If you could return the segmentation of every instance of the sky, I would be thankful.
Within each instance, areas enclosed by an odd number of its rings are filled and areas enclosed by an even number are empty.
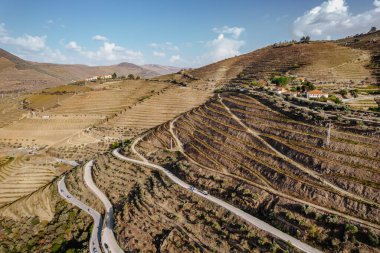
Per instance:
[[[334,39],[365,32],[373,26],[380,27],[380,0],[233,0],[199,0],[183,1],[155,0],[125,1],[100,0],[84,1],[64,0],[60,1],[36,0],[32,1],[10,0],[0,0],[0,47],[24,59],[33,61],[71,64],[108,65],[124,62],[139,64],[157,64],[184,67],[197,67],[237,55],[243,54],[276,42],[295,39],[308,35],[314,40]]]

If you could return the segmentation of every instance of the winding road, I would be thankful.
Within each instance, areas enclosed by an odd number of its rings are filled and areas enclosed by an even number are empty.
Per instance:
[[[89,245],[89,252],[92,253],[101,253],[100,247],[99,244],[99,238],[101,234],[101,228],[102,218],[100,214],[95,210],[74,197],[69,193],[66,187],[65,182],[65,175],[58,183],[58,190],[61,197],[65,199],[67,202],[71,203],[84,211],[90,215],[91,215],[94,221],[93,229],[91,235]]]
[[[132,163],[148,167],[159,170],[166,174],[173,182],[182,187],[193,192],[193,193],[210,201],[218,205],[223,207],[231,212],[255,226],[286,242],[290,242],[293,246],[305,252],[316,253],[321,253],[321,251],[310,246],[287,234],[281,231],[265,222],[260,220],[253,216],[231,205],[224,201],[203,192],[197,189],[191,190],[191,186],[177,177],[172,173],[166,169],[158,165],[153,164],[147,161],[142,161],[133,159],[126,157],[119,153],[119,149],[115,149],[112,153],[116,158]]]
[[[105,212],[104,225],[102,231],[101,242],[102,240],[102,247],[105,252],[120,253],[124,252],[119,246],[113,232],[113,207],[111,203],[107,197],[96,185],[93,180],[91,170],[92,172],[93,160],[85,164],[84,171],[84,180],[86,184],[90,189],[102,202],[105,208]]]

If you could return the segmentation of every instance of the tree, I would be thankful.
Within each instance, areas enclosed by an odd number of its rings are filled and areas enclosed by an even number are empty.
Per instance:
[[[378,235],[376,234],[371,230],[369,230],[367,234],[370,245],[374,246],[378,246],[380,242],[379,239]]]
[[[285,86],[289,84],[291,80],[291,78],[287,77],[279,76],[281,77],[275,77],[271,79],[271,82],[279,86],[283,86],[281,87]]]
[[[305,91],[315,90],[315,88],[316,88],[314,84],[308,81],[307,81],[303,83],[302,86],[302,90]]]
[[[135,78],[136,77],[132,74],[129,74],[127,78],[130,80],[134,80]]]
[[[309,43],[311,39],[310,36],[303,36],[300,40],[301,43]]]
[[[352,234],[353,235],[357,233],[358,231],[358,229],[355,225],[351,224],[346,224],[345,228],[345,232],[348,233]]]
[[[367,33],[373,33],[377,31],[377,28],[375,27],[371,27],[370,31]]]
[[[349,92],[345,89],[343,89],[339,91],[339,94],[343,96],[346,96],[348,93]]]
[[[358,96],[358,90],[356,89],[352,90],[350,90],[350,94],[355,98],[359,97]]]
[[[117,78],[117,74],[115,73],[112,74],[112,79],[116,79]]]

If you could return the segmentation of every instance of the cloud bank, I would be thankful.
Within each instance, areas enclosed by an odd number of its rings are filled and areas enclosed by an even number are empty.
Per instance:
[[[91,64],[114,64],[122,62],[131,62],[139,64],[143,64],[144,62],[143,55],[141,51],[134,51],[118,45],[114,43],[105,41],[102,46],[100,46],[96,51],[87,50],[81,46],[75,41],[70,41],[66,46],[66,48],[76,52],[90,60]]]
[[[219,35],[214,40],[206,42],[206,46],[211,48],[209,55],[213,61],[216,61],[242,54],[241,53],[240,50],[246,41],[238,39],[245,30],[245,28],[241,27],[234,27],[224,26],[220,28],[213,28],[212,30]]]
[[[45,42],[46,38],[46,36],[33,36],[26,34],[22,36],[17,37],[13,37],[9,35],[4,23],[0,23],[0,43],[19,47],[25,50],[34,51],[39,51],[45,48],[46,46]]]
[[[293,24],[292,31],[294,36],[299,38],[300,37],[308,35],[315,39],[321,39],[342,37],[368,31],[373,26],[380,26],[380,0],[375,0],[373,3],[373,8],[367,11],[361,13],[355,14],[350,13],[348,3],[344,0],[328,0],[308,11],[302,16],[296,19]]]

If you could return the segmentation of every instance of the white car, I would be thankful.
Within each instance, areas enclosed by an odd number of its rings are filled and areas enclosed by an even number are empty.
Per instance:
[[[210,194],[208,192],[204,190],[200,190],[200,194],[201,193],[205,195],[206,195]]]

